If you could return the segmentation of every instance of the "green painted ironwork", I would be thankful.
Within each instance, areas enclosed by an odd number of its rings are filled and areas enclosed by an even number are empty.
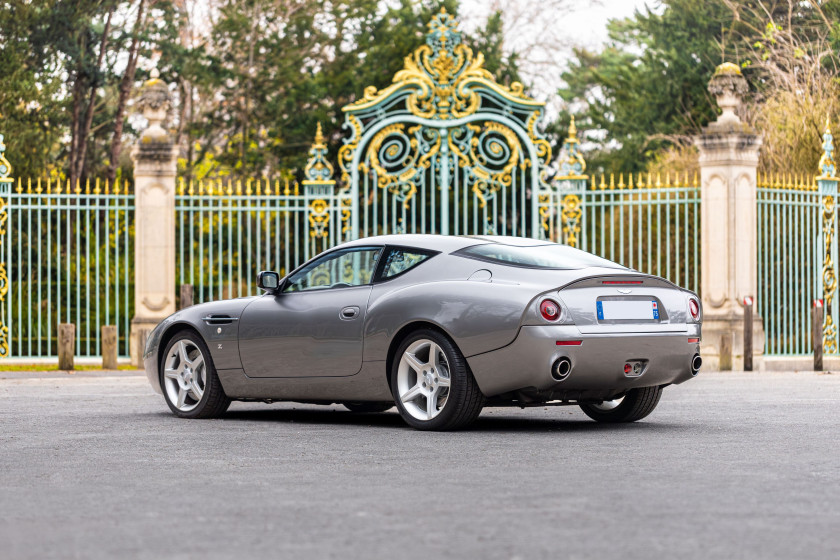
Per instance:
[[[101,357],[101,326],[116,325],[118,332],[118,354],[128,356],[129,319],[133,314],[133,234],[134,196],[124,183],[110,184],[97,181],[74,185],[50,180],[18,180],[16,186],[4,194],[8,216],[4,253],[10,257],[9,288],[6,298],[5,320],[9,330],[9,354],[17,358],[37,358],[55,356],[57,352],[57,327],[59,323],[74,323],[77,330],[75,355],[81,357]]]
[[[7,253],[11,253],[7,246],[12,236],[7,235],[8,223],[8,213],[10,205],[9,197],[11,189],[12,180],[11,176],[12,166],[5,156],[5,136],[0,133],[0,358],[7,358],[10,354],[10,350],[8,337],[11,320],[11,307],[6,303],[9,290],[9,278],[7,268]]]
[[[821,220],[821,196],[814,181],[803,178],[783,177],[778,175],[774,177],[759,177],[757,192],[757,280],[756,309],[763,322],[765,334],[764,355],[804,355],[812,353],[810,310],[813,300],[823,298],[819,272],[822,266],[820,238]]]
[[[406,58],[404,68],[395,75],[393,83],[380,91],[369,87],[361,100],[342,108],[346,115],[345,126],[350,135],[339,152],[340,174],[352,206],[350,237],[392,233],[485,234],[542,236],[537,205],[539,196],[552,190],[546,181],[546,165],[551,159],[551,147],[536,127],[543,114],[543,104],[525,95],[523,85],[517,82],[508,87],[498,84],[483,66],[484,59],[463,43],[454,18],[443,10],[429,22],[425,43]]]
[[[181,179],[175,196],[176,228],[176,284],[193,284],[196,303],[255,294],[257,273],[262,270],[274,270],[283,275],[317,254],[346,240],[349,233],[350,206],[345,191],[336,189],[332,166],[326,159],[327,148],[319,124],[302,186],[295,181],[258,179],[243,181],[224,180],[187,182]]]
[[[836,236],[838,181],[833,153],[834,149],[828,118],[823,138],[823,153],[819,162],[820,175],[817,179],[822,205],[822,224],[820,252],[822,259],[821,279],[824,304],[823,348],[825,354],[838,354],[837,332],[838,318],[838,306],[833,305],[837,289],[837,281],[836,266],[838,255]]]

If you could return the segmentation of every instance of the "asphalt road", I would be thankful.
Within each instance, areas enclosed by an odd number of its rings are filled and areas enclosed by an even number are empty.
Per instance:
[[[33,379],[27,373],[0,380],[0,558],[21,558],[503,558],[678,558],[837,559],[840,551],[840,374],[705,374],[684,385],[667,389],[657,410],[648,419],[632,425],[606,426],[589,421],[577,408],[487,409],[472,430],[456,433],[424,433],[407,429],[395,412],[359,416],[336,408],[283,404],[234,404],[224,420],[190,421],[176,419],[140,376],[55,375]]]

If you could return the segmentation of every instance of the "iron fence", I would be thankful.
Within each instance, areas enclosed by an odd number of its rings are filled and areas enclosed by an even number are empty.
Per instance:
[[[189,182],[181,180],[175,197],[176,227],[176,283],[193,285],[196,302],[252,295],[256,293],[256,277],[259,270],[274,270],[283,275],[317,254],[341,242],[346,236],[346,218],[338,196],[331,185],[299,185],[296,181],[257,179],[253,180],[203,181]]]
[[[808,355],[813,351],[811,319],[808,313],[814,300],[823,298],[819,272],[822,265],[820,245],[820,196],[816,182],[810,178],[775,175],[759,177],[757,193],[757,287],[757,311],[764,321],[765,341],[764,353],[771,355]]]
[[[101,326],[109,324],[117,326],[119,355],[128,356],[129,321],[133,314],[133,233],[134,199],[128,183],[91,181],[73,186],[66,182],[45,180],[23,182],[19,179],[6,195],[7,231],[5,236],[4,259],[9,265],[9,286],[5,308],[5,324],[9,331],[9,353],[15,357],[36,358],[57,355],[57,324],[64,322],[77,324],[76,356],[101,356]]]

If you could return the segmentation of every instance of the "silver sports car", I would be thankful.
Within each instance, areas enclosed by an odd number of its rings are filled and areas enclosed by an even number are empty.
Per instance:
[[[697,295],[658,277],[645,275],[574,248],[526,238],[413,235],[392,235],[351,241],[317,256],[282,279],[274,272],[259,273],[260,296],[206,303],[181,310],[164,320],[150,334],[144,357],[148,379],[178,417],[203,418],[221,415],[233,400],[292,401],[320,404],[340,403],[353,412],[382,412],[396,405],[403,419],[414,428],[435,430],[458,429],[475,420],[484,406],[578,405],[589,417],[602,422],[630,422],[647,416],[657,405],[664,387],[689,380],[699,372],[702,312]]]

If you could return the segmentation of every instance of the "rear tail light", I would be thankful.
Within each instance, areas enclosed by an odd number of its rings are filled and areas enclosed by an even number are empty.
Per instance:
[[[698,320],[700,311],[699,304],[697,300],[693,298],[689,298],[689,310],[691,315],[694,320]]]
[[[556,321],[560,318],[561,312],[560,306],[556,301],[549,299],[545,299],[540,304],[540,312],[543,318],[549,321]]]

